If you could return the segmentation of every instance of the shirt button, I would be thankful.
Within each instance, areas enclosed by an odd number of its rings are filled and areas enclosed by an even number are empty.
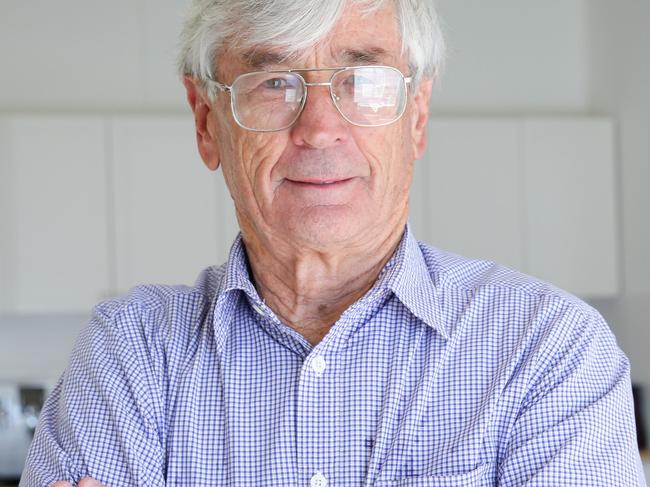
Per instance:
[[[327,480],[319,471],[311,478],[310,483],[310,487],[325,487],[327,484]]]
[[[311,365],[313,371],[319,375],[323,373],[323,372],[326,368],[326,363],[324,359],[321,355],[318,355],[312,360]]]

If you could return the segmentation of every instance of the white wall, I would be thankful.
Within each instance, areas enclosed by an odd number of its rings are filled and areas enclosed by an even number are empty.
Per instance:
[[[436,0],[449,44],[449,63],[441,88],[434,97],[432,107],[435,113],[471,114],[568,113],[581,113],[589,109],[589,28],[587,12],[587,0]]]
[[[616,72],[626,74],[620,77],[615,91],[620,94],[618,106],[621,128],[622,186],[624,217],[625,276],[628,293],[650,295],[650,220],[648,213],[650,209],[650,192],[648,187],[650,180],[650,2],[641,0],[628,0],[621,5],[620,37],[619,62]],[[645,322],[650,325],[649,319]]]
[[[609,112],[617,116],[619,120],[623,227],[625,283],[627,294],[650,294],[650,259],[647,254],[650,247],[650,221],[647,215],[650,205],[650,192],[648,188],[650,175],[650,0],[621,0],[614,2],[607,0],[590,0],[589,13],[592,23],[592,106],[596,110]]]
[[[0,58],[2,62],[2,72],[0,96],[0,110],[33,111],[179,111],[185,109],[183,89],[175,74],[175,46],[184,8],[189,2],[185,0],[113,0],[106,2],[75,0],[50,1],[46,0],[3,0],[0,17]]]

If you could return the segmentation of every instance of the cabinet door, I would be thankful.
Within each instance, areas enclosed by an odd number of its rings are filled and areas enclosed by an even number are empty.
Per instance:
[[[519,269],[523,267],[521,230],[522,224],[520,154],[518,143],[519,126],[515,120],[483,119],[446,119],[432,121],[429,125],[428,146],[425,156],[416,163],[411,199],[411,220],[416,236],[426,242],[464,256],[489,259]]]
[[[616,236],[617,232],[616,215],[613,129],[611,121],[603,119],[549,119],[525,121],[525,142],[526,204],[528,208],[527,230],[528,272],[549,281],[578,295],[592,297],[614,295],[618,289]]]
[[[198,154],[192,116],[174,118],[148,117],[114,119],[112,123],[112,144],[114,180],[113,196],[115,213],[116,269],[117,292],[123,293],[136,284],[149,283],[192,284],[200,271],[207,266],[222,263],[237,232],[237,227],[231,200],[225,186],[220,172],[211,172],[205,167]]]
[[[108,266],[107,205],[105,143],[105,124],[101,119],[92,117],[64,117],[8,116],[0,119],[0,219],[1,223],[0,272],[0,306],[3,313],[88,312],[99,298],[106,295],[109,287]]]

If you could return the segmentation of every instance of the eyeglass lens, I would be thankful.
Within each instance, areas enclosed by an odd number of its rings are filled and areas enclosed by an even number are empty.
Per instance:
[[[364,126],[376,126],[388,124],[398,119],[403,112],[406,100],[406,92],[404,79],[401,73],[393,68],[377,66],[352,68],[338,71],[331,77],[331,92],[334,103],[343,117],[353,124]],[[233,106],[235,116],[241,125],[251,130],[280,130],[290,127],[298,118],[305,102],[307,88],[303,79],[298,74],[290,72],[256,72],[242,75],[236,79],[232,86]]]

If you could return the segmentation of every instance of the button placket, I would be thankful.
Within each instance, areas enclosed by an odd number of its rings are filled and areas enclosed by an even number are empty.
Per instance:
[[[320,469],[330,462],[327,444],[327,425],[323,423],[323,387],[327,386],[318,377],[310,364],[303,369],[298,387],[297,420],[297,450],[298,466],[304,485],[323,487],[327,485],[327,479]]]

